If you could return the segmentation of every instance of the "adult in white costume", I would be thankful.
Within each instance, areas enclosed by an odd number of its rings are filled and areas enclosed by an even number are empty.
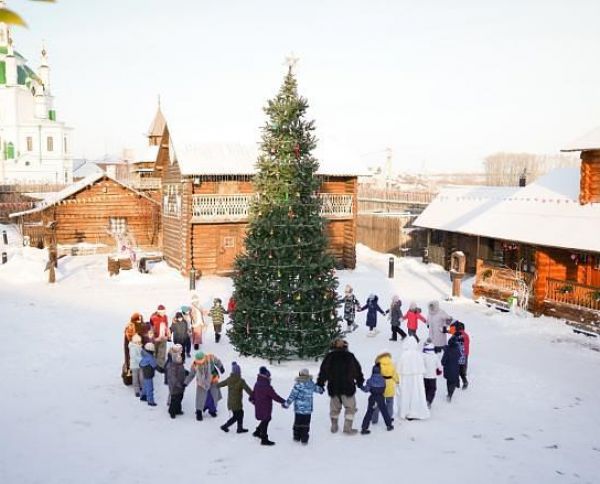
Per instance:
[[[407,419],[426,419],[430,417],[430,412],[426,400],[424,382],[425,365],[422,353],[418,349],[418,344],[414,338],[406,338],[403,343],[403,351],[400,358],[399,367],[401,389],[400,394],[399,417]]]

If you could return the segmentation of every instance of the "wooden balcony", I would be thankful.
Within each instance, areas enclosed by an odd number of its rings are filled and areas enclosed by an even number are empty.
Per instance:
[[[477,267],[476,280],[474,286],[483,289],[493,290],[511,296],[516,290],[517,292],[523,287],[523,283],[530,285],[532,278],[531,274],[523,272],[518,273],[511,269],[497,266],[478,260]]]
[[[237,222],[245,222],[249,219],[251,202],[256,198],[256,194],[211,194],[209,195],[193,195],[192,202],[192,223],[214,223]],[[319,195],[321,202],[321,215],[326,218],[339,220],[353,218],[353,195],[323,193]]]
[[[595,311],[600,311],[600,287],[589,286],[575,283],[575,282],[547,278],[547,283],[545,301],[553,303],[558,303],[576,307],[582,309],[587,309]]]

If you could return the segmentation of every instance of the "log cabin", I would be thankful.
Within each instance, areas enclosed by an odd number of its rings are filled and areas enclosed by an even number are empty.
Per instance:
[[[453,250],[461,250],[467,256],[467,270],[474,273],[473,297],[506,302],[510,297],[526,298],[525,305],[537,315],[544,314],[562,318],[598,333],[600,327],[600,129],[593,143],[576,142],[566,151],[581,151],[581,168],[560,168],[525,186],[511,187],[464,186],[444,188],[413,224],[430,230],[428,253],[430,258],[447,266],[449,255]]]
[[[148,196],[121,183],[105,173],[101,172],[90,175],[58,192],[50,194],[31,209],[11,214],[11,218],[17,222],[23,235],[29,238],[31,245],[43,247],[49,244],[53,236],[59,253],[77,254],[110,252],[114,250],[118,239],[126,236],[135,247],[143,250],[157,249],[160,243],[160,204]]]
[[[258,151],[254,148],[238,144],[212,144],[194,145],[178,144],[177,131],[168,117],[157,158],[155,169],[161,180],[162,232],[163,254],[168,264],[187,275],[193,269],[197,275],[217,274],[226,275],[233,271],[236,256],[244,249],[244,238],[250,214],[251,201],[255,196],[253,182]],[[327,233],[329,240],[329,250],[335,259],[338,268],[354,268],[356,261],[355,247],[356,237],[357,171],[346,164],[328,165],[322,163],[317,173],[321,181],[319,196],[322,200],[322,215],[328,220]],[[175,133],[174,140],[171,131]]]

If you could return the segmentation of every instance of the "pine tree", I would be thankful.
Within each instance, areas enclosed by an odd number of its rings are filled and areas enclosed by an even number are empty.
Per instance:
[[[319,162],[310,154],[316,145],[314,122],[303,119],[309,103],[298,95],[296,80],[290,67],[278,94],[264,109],[268,119],[263,131],[261,150],[257,163],[258,171],[254,181],[257,198],[252,207],[252,215],[247,232],[244,252],[236,261],[237,272],[234,277],[235,295],[237,305],[229,335],[231,342],[241,354],[258,356],[279,361],[294,358],[319,357],[326,352],[332,339],[339,334],[338,326],[336,289],[338,285],[334,270],[334,260],[328,253],[324,219],[320,216],[319,181],[315,175]]]

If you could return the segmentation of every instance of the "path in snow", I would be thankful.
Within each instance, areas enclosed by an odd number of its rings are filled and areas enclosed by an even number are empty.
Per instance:
[[[193,417],[193,388],[184,398],[185,416],[172,421],[166,411],[166,389],[156,377],[158,407],[152,409],[138,402],[120,380],[123,326],[131,313],[140,309],[146,317],[161,302],[170,310],[188,301],[187,281],[161,264],[150,276],[128,271],[109,279],[104,256],[61,259],[58,285],[48,286],[40,269],[44,258],[37,250],[14,250],[9,264],[0,268],[0,305],[3,309],[0,337],[6,343],[0,357],[3,373],[0,406],[0,483],[151,483],[183,480],[216,483],[260,482],[313,483],[333,480],[361,484],[368,480],[465,483],[485,480],[487,484],[532,481],[548,483],[597,482],[600,457],[600,389],[597,383],[600,370],[600,356],[595,345],[552,318],[522,319],[507,314],[493,313],[467,299],[441,303],[446,312],[465,322],[472,341],[469,390],[457,394],[452,404],[445,403],[445,381],[440,378],[430,421],[396,422],[396,430],[387,433],[381,424],[368,436],[349,437],[329,434],[328,398],[316,395],[310,445],[302,448],[290,440],[293,412],[276,406],[269,434],[278,446],[264,449],[249,435],[224,434],[218,427],[227,419],[225,400],[221,402],[219,418],[197,423]],[[412,299],[424,308],[431,298],[444,298],[450,289],[449,276],[435,265],[426,266],[411,258],[396,260],[396,279],[387,280],[387,257],[359,246],[357,270],[340,272],[340,287],[350,282],[362,303],[370,292],[377,292],[385,308],[394,291],[400,295],[405,308]],[[388,341],[388,323],[379,319],[380,335],[367,339],[363,313],[358,314],[359,330],[349,336],[350,345],[368,373],[377,354],[388,348],[397,359],[402,344]],[[316,375],[319,362],[290,362],[271,366],[274,388],[286,397],[299,369],[306,366]],[[204,349],[215,352],[229,366],[234,359],[241,364],[243,375],[252,386],[262,360],[237,357],[226,341],[218,345],[209,340]],[[218,295],[225,300],[231,292],[231,279],[214,277],[201,280],[198,289],[203,301]],[[246,402],[246,427],[254,427],[253,408]],[[359,420],[365,412],[366,394],[359,393]]]

